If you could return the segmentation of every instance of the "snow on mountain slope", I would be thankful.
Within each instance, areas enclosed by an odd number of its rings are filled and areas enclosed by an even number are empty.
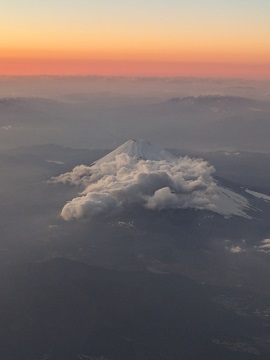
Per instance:
[[[249,209],[250,205],[247,199],[241,195],[240,195],[229,189],[221,186],[218,186],[217,192],[218,196],[217,197],[214,201],[216,208],[214,211],[222,215],[227,216],[236,215],[247,218],[251,218],[245,211]]]
[[[257,198],[262,199],[265,201],[269,201],[268,202],[270,201],[270,196],[268,195],[263,194],[258,192],[252,191],[248,189],[244,190],[249,194]]]
[[[151,160],[158,161],[163,160],[170,161],[174,161],[178,158],[164,150],[160,150],[148,142],[143,140],[133,140],[131,139],[126,142],[113,151],[108,154],[97,161],[93,164],[97,165],[101,163],[109,163],[115,160],[116,156],[125,154],[129,156],[138,160]]]
[[[225,216],[233,215],[250,218],[247,212],[250,207],[247,199],[231,190],[219,185],[213,177],[215,170],[210,164],[202,159],[192,159],[188,157],[179,158],[165,151],[158,149],[146,141],[129,140],[118,148],[89,166],[79,165],[69,172],[52,179],[54,183],[68,183],[79,186],[84,189],[79,195],[64,206],[61,215],[66,220],[85,218],[113,213],[135,205],[144,207],[153,211],[158,211],[168,209],[179,209],[192,208],[212,211]]]

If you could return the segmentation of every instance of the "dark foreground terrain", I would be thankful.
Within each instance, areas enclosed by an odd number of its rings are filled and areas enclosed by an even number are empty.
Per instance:
[[[249,296],[249,304],[253,303],[252,294],[240,289],[233,290],[196,283],[179,275],[165,274],[155,274],[145,271],[121,271],[101,269],[64,259],[57,259],[43,263],[32,263],[20,265],[2,265],[1,270],[0,325],[0,358],[7,360],[42,360],[100,359],[139,360],[176,359],[269,359],[269,329],[267,321],[258,312],[268,310],[245,307],[245,299]]]

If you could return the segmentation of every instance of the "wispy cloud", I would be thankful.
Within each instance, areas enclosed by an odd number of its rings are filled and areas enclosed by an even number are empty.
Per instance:
[[[2,128],[0,128],[7,131],[12,129],[12,126],[10,125],[5,125],[7,126],[2,126]]]
[[[260,245],[255,247],[256,250],[260,252],[266,253],[270,253],[270,239],[265,239],[261,241]]]

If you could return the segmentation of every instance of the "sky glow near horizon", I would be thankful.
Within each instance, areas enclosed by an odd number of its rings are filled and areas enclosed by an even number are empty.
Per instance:
[[[270,78],[270,2],[266,0],[255,1],[231,0],[180,1],[172,0],[143,1],[105,0],[94,2],[86,0],[68,1],[61,0],[44,2],[39,0],[13,0],[1,4],[0,29],[2,36],[0,40],[0,73],[19,75],[49,74],[56,75],[103,75],[200,76],[249,77]]]

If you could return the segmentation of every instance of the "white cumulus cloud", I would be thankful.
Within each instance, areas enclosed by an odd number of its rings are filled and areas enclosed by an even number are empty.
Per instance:
[[[79,165],[70,172],[61,175],[50,180],[55,183],[69,183],[80,187],[82,191],[79,195],[64,206],[61,215],[66,220],[91,217],[116,211],[128,206],[136,204],[152,210],[158,210],[170,208],[182,208],[215,209],[215,201],[218,197],[216,184],[213,178],[214,168],[201,159],[192,159],[188,157],[180,158],[173,161],[162,160],[158,161],[150,160],[138,160],[126,154],[116,155],[114,160],[107,162],[99,162],[91,166]]]

